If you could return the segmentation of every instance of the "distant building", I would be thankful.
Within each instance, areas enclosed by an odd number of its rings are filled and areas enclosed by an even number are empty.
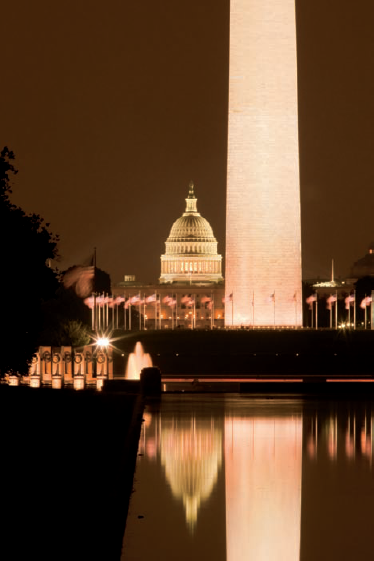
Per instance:
[[[170,283],[181,282],[190,284],[203,283],[218,283],[223,281],[222,272],[222,257],[217,252],[217,241],[213,234],[213,231],[208,221],[197,212],[197,200],[194,193],[194,186],[191,181],[189,188],[189,192],[186,202],[186,209],[183,215],[175,221],[165,244],[166,248],[165,254],[161,256],[161,272],[160,283]]]
[[[224,327],[224,280],[222,274],[222,257],[218,252],[218,244],[209,223],[197,210],[197,200],[195,196],[193,183],[190,182],[185,212],[173,224],[165,244],[165,252],[161,257],[161,274],[157,283],[147,285],[136,281],[134,275],[124,275],[124,281],[113,287],[113,295],[125,298],[124,311],[118,323],[126,329],[165,329],[196,328],[204,329]],[[138,313],[138,318],[136,326],[130,312],[133,306]]]

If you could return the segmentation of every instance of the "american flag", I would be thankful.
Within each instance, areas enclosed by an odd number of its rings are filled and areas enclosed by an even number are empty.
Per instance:
[[[85,299],[84,300],[84,304],[90,308],[92,309],[94,306],[94,297],[92,296],[90,297],[89,297]]]
[[[350,295],[345,298],[345,309],[349,309],[351,303],[354,302],[355,302],[355,295]]]
[[[370,305],[372,301],[372,297],[370,296],[366,296],[361,302],[360,307],[364,309],[365,308],[369,305]]]
[[[94,284],[95,269],[94,266],[75,266],[66,272],[63,278],[63,283],[65,288],[73,288],[78,296],[81,298],[86,298],[92,293]]]
[[[309,304],[309,308],[312,309],[313,307],[313,302],[316,302],[317,300],[317,294],[313,294],[306,298],[306,303]]]
[[[194,299],[189,296],[184,296],[183,298],[182,296],[181,303],[182,303],[188,306],[192,306],[195,302]]]
[[[332,306],[332,302],[333,303],[337,301],[337,296],[335,295],[330,295],[327,299],[326,301],[327,305],[327,309],[331,310]]]

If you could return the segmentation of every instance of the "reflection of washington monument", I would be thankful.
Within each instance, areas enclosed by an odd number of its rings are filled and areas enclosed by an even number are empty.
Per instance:
[[[271,325],[286,326],[301,325],[301,237],[300,214],[296,46],[295,0],[230,0],[230,57],[226,242],[226,325]]]

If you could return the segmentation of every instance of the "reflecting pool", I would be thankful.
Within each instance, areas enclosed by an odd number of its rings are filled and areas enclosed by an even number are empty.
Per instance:
[[[374,498],[373,463],[373,402],[321,401],[270,397],[258,398],[242,395],[164,394],[159,404],[147,405],[139,447],[134,486],[124,540],[122,561],[169,560],[286,561],[345,560],[371,558],[374,545],[374,517],[371,512]]]

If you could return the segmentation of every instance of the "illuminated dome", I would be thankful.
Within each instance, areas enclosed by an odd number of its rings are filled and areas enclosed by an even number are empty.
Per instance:
[[[222,267],[222,257],[217,252],[217,241],[209,223],[197,210],[197,200],[194,193],[194,186],[192,181],[189,186],[189,192],[186,201],[186,209],[183,215],[174,222],[167,240],[165,254],[161,256],[161,283],[180,282],[219,282],[223,280],[221,271]]]

